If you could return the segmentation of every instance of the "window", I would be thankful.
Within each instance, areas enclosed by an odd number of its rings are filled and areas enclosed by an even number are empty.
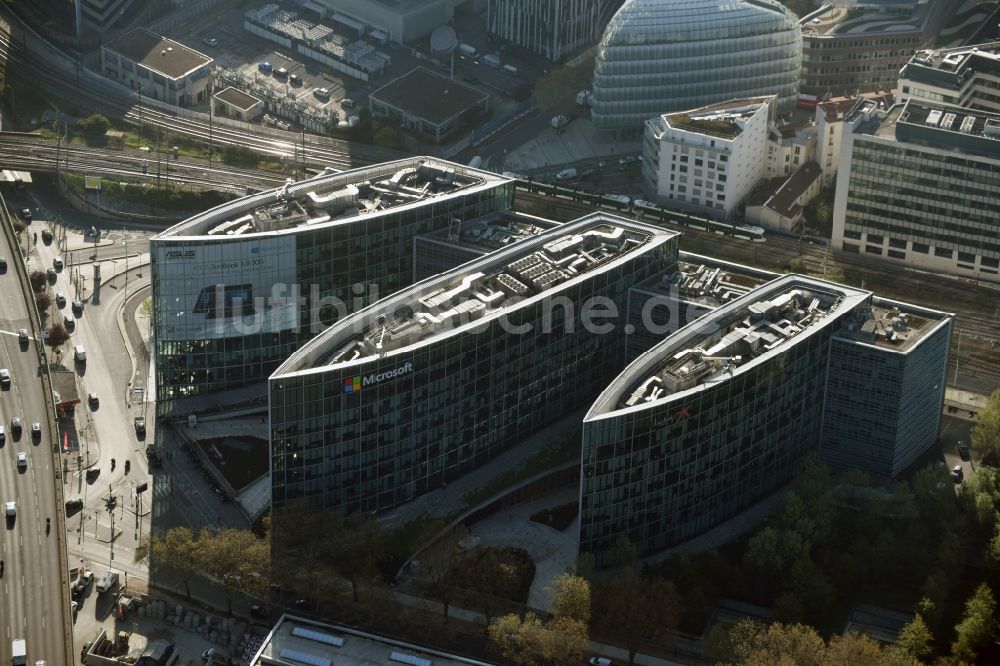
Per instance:
[[[925,254],[929,254],[929,245],[922,243],[913,242],[911,247],[912,251]]]
[[[906,257],[905,252],[890,249],[888,252],[888,257],[896,259],[905,259]]]
[[[944,258],[953,259],[954,251],[950,249],[938,247],[935,247],[934,256]]]

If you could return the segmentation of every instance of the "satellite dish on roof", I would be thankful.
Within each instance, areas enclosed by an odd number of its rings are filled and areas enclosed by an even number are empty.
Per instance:
[[[434,30],[431,36],[431,48],[432,54],[450,54],[456,47],[458,43],[458,39],[454,29],[450,26],[445,25],[439,27]]]

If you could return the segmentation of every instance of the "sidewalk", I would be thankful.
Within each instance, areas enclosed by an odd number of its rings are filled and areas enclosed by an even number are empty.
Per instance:
[[[508,153],[504,164],[505,170],[523,173],[537,169],[578,162],[586,160],[608,158],[620,155],[632,155],[642,151],[642,141],[621,141],[605,139],[593,125],[588,117],[580,117],[566,125],[561,134],[550,126],[534,138]],[[581,115],[589,114],[589,107],[581,107]]]
[[[946,413],[950,412],[949,408],[954,408],[958,411],[949,415],[968,421],[976,421],[977,415],[989,402],[990,396],[954,387],[948,386],[945,393],[944,404],[946,408]]]

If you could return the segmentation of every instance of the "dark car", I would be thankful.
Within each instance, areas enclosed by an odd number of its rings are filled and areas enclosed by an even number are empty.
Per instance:
[[[21,211],[21,216],[23,220],[27,223],[31,222],[33,218],[32,212],[31,212],[30,208],[23,208]]]
[[[961,459],[965,460],[969,460],[970,456],[970,450],[968,444],[963,441],[959,441],[957,444],[957,449]]]
[[[7,260],[6,257],[4,257],[0,256],[0,272],[6,272],[8,268]]]
[[[50,245],[53,239],[53,236],[51,231],[47,229],[43,229],[41,233],[42,239],[45,245]]]
[[[83,310],[83,302],[80,300],[74,300],[72,303],[72,310],[74,314],[78,317],[82,314]]]
[[[250,612],[251,616],[258,618],[265,619],[269,619],[270,615],[269,611],[264,607],[260,605],[255,604],[250,606]]]

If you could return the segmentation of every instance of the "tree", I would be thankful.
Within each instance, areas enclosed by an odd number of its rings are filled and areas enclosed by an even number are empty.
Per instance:
[[[563,573],[555,579],[550,587],[546,590],[552,597],[552,613],[557,618],[567,618],[580,621],[585,627],[589,624],[591,615],[591,589],[590,584],[586,579],[567,573]]]
[[[931,654],[933,637],[923,617],[919,613],[914,615],[913,619],[904,626],[899,634],[896,645],[914,658],[921,660],[928,658]]]
[[[491,643],[505,658],[520,666],[528,666],[537,663],[537,659],[542,650],[542,637],[543,629],[541,621],[534,613],[528,613],[523,620],[517,614],[509,614],[497,619],[494,623],[490,625],[487,632]]]
[[[48,332],[48,336],[44,343],[50,347],[55,351],[56,351],[70,339],[70,335],[65,329],[63,325],[56,323],[49,327]]]
[[[998,622],[996,615],[996,602],[991,589],[986,583],[981,583],[966,603],[965,611],[962,621],[955,627],[956,638],[952,646],[952,656],[971,662],[975,662],[979,651],[989,643]]]
[[[519,577],[518,566],[502,557],[503,550],[495,548],[477,548],[460,558],[455,576],[455,583],[466,590],[465,602],[474,610],[482,612],[488,626],[500,610],[508,607],[515,599],[515,591]]]
[[[864,666],[877,664],[881,658],[882,650],[880,644],[864,634],[847,633],[839,636],[833,636],[828,643],[822,663],[826,666]]]
[[[386,550],[386,535],[375,517],[366,514],[353,516],[344,523],[341,538],[337,539],[337,549],[333,555],[334,562],[340,573],[351,582],[353,602],[359,602],[359,586],[363,583],[369,583],[378,577],[378,564]]]
[[[730,641],[734,663],[741,665],[787,664],[791,666],[823,666],[826,647],[824,641],[813,628],[800,624],[788,625],[778,622],[766,626],[751,619],[744,619],[737,623],[730,632]]]
[[[541,652],[544,658],[556,666],[576,666],[583,663],[589,644],[588,630],[586,624],[580,620],[569,617],[557,617],[546,625],[540,635],[541,641]]]
[[[84,134],[90,137],[95,137],[102,136],[106,133],[110,126],[109,120],[104,116],[98,113],[95,113],[87,117],[78,121],[77,125]]]
[[[680,604],[678,595],[672,583],[660,577],[641,577],[631,569],[627,569],[613,579],[598,587],[594,596],[594,615],[596,623],[621,642],[629,652],[629,663],[633,664],[636,655],[642,643],[654,640],[665,631],[676,627],[680,614]]]
[[[45,272],[36,270],[30,274],[29,278],[33,291],[37,293],[43,291],[47,283],[47,276]]]
[[[40,315],[44,319],[47,315],[48,311],[52,304],[52,298],[46,293],[40,292],[35,294],[35,299],[36,307]]]
[[[621,535],[616,540],[610,555],[612,567],[625,567],[634,569],[638,561],[638,551],[634,543],[628,537]]]
[[[338,596],[342,591],[335,582],[337,571],[330,556],[337,548],[336,540],[343,530],[343,516],[338,512],[319,510],[302,500],[277,510],[273,521],[272,578],[281,585],[302,591],[302,595],[313,603]]]
[[[178,527],[169,529],[162,537],[155,537],[147,540],[136,550],[135,557],[137,562],[148,560],[153,565],[161,565],[170,569],[178,575],[184,584],[186,597],[189,601],[191,597],[189,584],[191,579],[201,568],[200,545],[198,537],[189,527]]]
[[[222,583],[226,591],[229,614],[232,615],[232,599],[236,594],[241,593],[259,596],[266,591],[266,581],[261,574],[261,558],[265,557],[263,541],[250,531],[231,528],[225,528],[214,533],[202,532],[198,538],[201,564],[207,574],[214,577]]]
[[[441,603],[444,618],[447,623],[449,607],[458,591],[453,579],[453,574],[458,556],[462,549],[461,543],[469,537],[468,529],[461,525],[457,525],[439,538],[419,555],[415,563],[417,580],[430,596]],[[430,529],[435,530],[439,523]]]
[[[973,446],[981,450],[983,462],[995,466],[1000,465],[1000,390],[996,390],[991,396],[987,404],[977,415],[977,423],[972,432],[971,438]]]

